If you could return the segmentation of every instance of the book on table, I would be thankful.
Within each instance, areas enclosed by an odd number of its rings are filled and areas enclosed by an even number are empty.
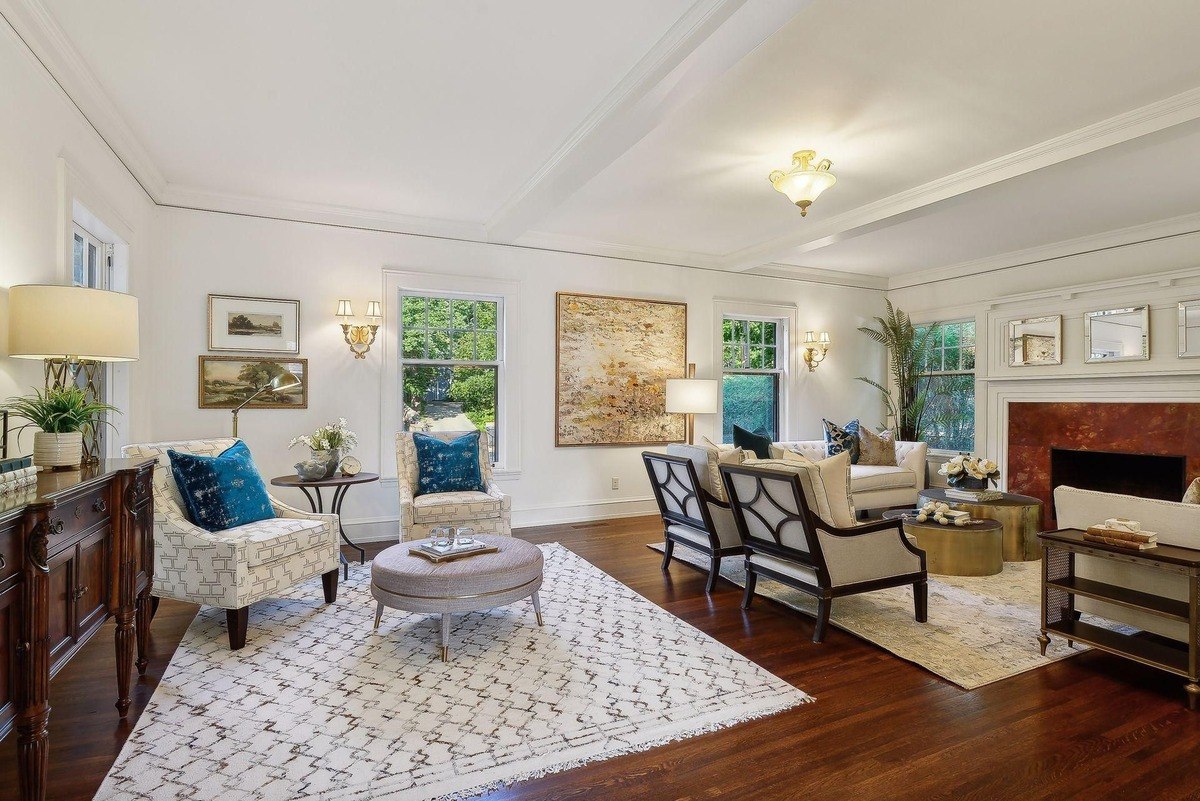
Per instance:
[[[971,490],[952,487],[948,487],[944,491],[947,497],[956,500],[961,500],[973,502],[986,502],[1000,499],[1004,494],[997,490]]]
[[[498,547],[476,540],[468,543],[456,543],[452,542],[444,545],[435,545],[431,541],[409,548],[410,555],[419,555],[435,563],[488,553],[498,552]]]

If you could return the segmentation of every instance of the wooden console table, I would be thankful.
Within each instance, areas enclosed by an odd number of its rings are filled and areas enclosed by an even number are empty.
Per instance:
[[[1038,640],[1043,656],[1053,634],[1185,677],[1188,708],[1195,711],[1200,700],[1200,666],[1198,650],[1200,635],[1200,550],[1164,545],[1142,551],[1131,551],[1085,540],[1082,532],[1074,528],[1038,534],[1043,553],[1042,604],[1042,627]],[[1076,576],[1075,559],[1078,554],[1137,565],[1186,577],[1189,586],[1188,600],[1179,600]],[[1082,621],[1075,607],[1076,596],[1086,597],[1186,624],[1190,641],[1184,643],[1144,633],[1130,635]]]
[[[46,799],[50,680],[111,616],[116,618],[116,707],[122,718],[128,713],[136,633],[137,669],[144,674],[151,609],[150,593],[153,552],[152,460],[106,460],[81,470],[40,473],[36,487],[0,497],[0,659],[4,659],[0,692],[0,739],[16,728],[20,798],[30,801]]]

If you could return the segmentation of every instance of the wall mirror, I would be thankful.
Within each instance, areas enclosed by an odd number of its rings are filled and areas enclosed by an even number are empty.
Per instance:
[[[1139,306],[1087,312],[1084,317],[1086,363],[1145,360],[1149,360],[1149,306]]]
[[[1061,341],[1062,337],[1062,315],[1040,317],[1008,321],[1008,333],[1010,345],[1009,358],[1009,366],[1057,365],[1062,363]]]
[[[1178,322],[1179,356],[1185,358],[1200,357],[1200,299],[1181,302],[1178,305]]]

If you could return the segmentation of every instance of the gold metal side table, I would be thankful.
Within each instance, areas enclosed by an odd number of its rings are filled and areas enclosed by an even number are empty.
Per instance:
[[[1042,517],[1042,502],[1034,497],[1002,492],[1001,498],[980,502],[966,501],[950,497],[940,488],[927,488],[919,493],[919,505],[927,501],[946,502],[952,509],[966,511],[976,518],[985,518],[999,521],[1003,525],[1004,533],[1003,559],[1008,562],[1036,560],[1040,558],[1040,549],[1037,537],[1041,527]]]
[[[885,519],[902,518],[904,531],[926,555],[927,571],[931,574],[958,576],[985,576],[999,574],[1003,568],[1003,528],[1000,522],[993,520],[980,520],[964,526],[943,525],[933,521],[919,522],[910,510],[897,510],[884,512]]]

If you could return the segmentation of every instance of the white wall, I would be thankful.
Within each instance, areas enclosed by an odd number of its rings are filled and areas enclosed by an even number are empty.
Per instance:
[[[368,471],[376,472],[393,454],[379,452],[380,435],[396,429],[396,421],[380,420],[382,347],[375,347],[364,361],[352,359],[333,314],[337,298],[351,298],[359,309],[368,299],[392,300],[382,296],[383,268],[491,278],[520,283],[520,308],[516,359],[521,377],[521,476],[504,484],[513,497],[516,524],[587,519],[652,510],[639,447],[554,448],[555,292],[562,290],[687,301],[689,305],[689,356],[702,376],[714,374],[715,298],[796,305],[799,327],[830,331],[835,346],[817,373],[793,372],[789,437],[819,438],[821,418],[880,420],[881,404],[876,391],[853,379],[856,375],[883,376],[884,353],[855,329],[882,311],[882,292],[543,251],[166,208],[157,211],[154,296],[143,320],[155,337],[148,348],[156,385],[151,408],[155,437],[169,439],[228,433],[229,412],[197,409],[197,357],[206,351],[206,295],[211,292],[300,299],[302,319],[302,356],[310,361],[309,409],[244,411],[239,429],[266,475],[286,474],[303,454],[286,450],[289,439],[337,416],[346,416],[361,438],[357,454]],[[397,511],[394,483],[358,488],[347,495],[346,521],[359,524],[354,536],[392,535]],[[715,415],[697,420],[698,435],[720,436]],[[619,478],[620,490],[610,490],[612,477]]]
[[[72,201],[81,201],[115,229],[123,230],[129,246],[129,290],[145,300],[148,285],[146,256],[155,206],[6,23],[0,20],[0,107],[6,111],[0,131],[0,354],[7,354],[8,287],[24,283],[57,283],[65,280],[63,225],[70,222]],[[43,385],[42,363],[0,357],[0,400]],[[146,436],[151,429],[145,402],[148,365],[139,364],[128,367],[133,393],[127,412],[133,436]],[[17,450],[27,453],[32,449],[32,436],[24,436]],[[143,341],[150,334],[143,326]]]

